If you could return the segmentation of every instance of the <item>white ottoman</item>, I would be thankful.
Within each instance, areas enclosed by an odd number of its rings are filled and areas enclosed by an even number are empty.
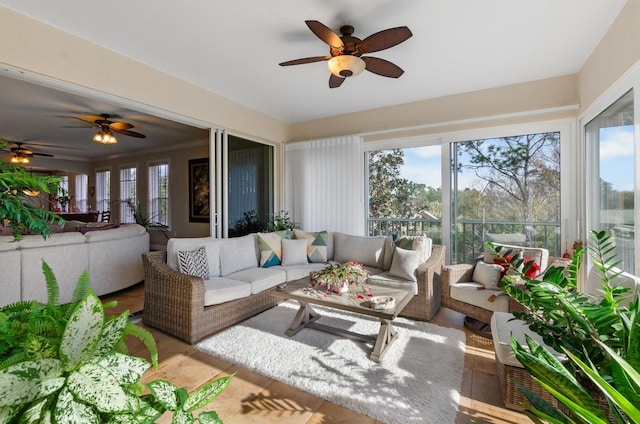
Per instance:
[[[526,346],[525,333],[542,345],[547,346],[539,335],[530,330],[523,321],[514,319],[513,314],[506,312],[494,312],[491,321],[491,329],[495,352],[497,372],[502,393],[502,397],[505,407],[516,410],[524,410],[522,403],[529,403],[524,394],[516,384],[516,381],[521,385],[544,399],[549,401],[557,408],[557,401],[534,380],[518,361],[512,351],[510,343],[511,334],[515,337],[521,345]],[[563,360],[567,358],[550,348],[550,352],[555,354],[559,359]]]

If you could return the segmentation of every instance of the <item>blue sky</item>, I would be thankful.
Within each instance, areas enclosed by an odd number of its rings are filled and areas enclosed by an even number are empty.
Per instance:
[[[633,190],[633,168],[634,158],[633,125],[615,127],[602,128],[600,134],[600,170],[602,178],[606,181],[612,183],[615,190]],[[442,182],[441,173],[441,145],[410,148],[404,149],[405,155],[405,163],[401,168],[401,176],[411,181],[434,187],[441,187]],[[473,185],[472,180],[476,178],[469,174],[470,181],[458,181],[462,187]]]

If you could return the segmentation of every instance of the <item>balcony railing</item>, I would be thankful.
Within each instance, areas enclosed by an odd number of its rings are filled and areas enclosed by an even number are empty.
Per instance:
[[[451,252],[451,263],[468,263],[483,253],[485,240],[515,245],[535,247],[543,247],[549,250],[549,256],[561,256],[563,251],[560,245],[560,222],[534,222],[471,220],[458,220],[452,231],[452,246],[448,246]],[[428,219],[367,218],[368,235],[419,235],[424,234],[431,238],[435,244],[442,244],[442,225],[440,220]]]

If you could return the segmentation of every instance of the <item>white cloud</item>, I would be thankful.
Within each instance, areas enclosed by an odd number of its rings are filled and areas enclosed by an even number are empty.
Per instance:
[[[420,158],[426,159],[438,157],[439,158],[441,154],[441,146],[437,145],[435,146],[427,146],[408,149],[406,152],[409,152]]]
[[[600,141],[600,161],[611,160],[622,157],[630,157],[634,154],[633,131],[632,127],[617,127],[613,128],[607,128]]]
[[[410,165],[406,164],[402,166],[400,171],[401,177],[413,182],[425,184],[426,186],[437,187],[442,187],[441,169],[440,164],[431,162],[432,163],[426,163],[422,165]]]

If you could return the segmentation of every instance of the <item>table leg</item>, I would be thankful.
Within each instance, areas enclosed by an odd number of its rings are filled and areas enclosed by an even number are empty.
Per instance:
[[[391,321],[386,319],[381,319],[380,329],[375,344],[373,351],[370,356],[371,361],[379,362],[390,346],[397,337],[398,333],[392,325]]]
[[[293,336],[313,322],[320,318],[320,315],[312,309],[308,303],[300,302],[300,306],[289,328],[285,333],[288,336]]]

